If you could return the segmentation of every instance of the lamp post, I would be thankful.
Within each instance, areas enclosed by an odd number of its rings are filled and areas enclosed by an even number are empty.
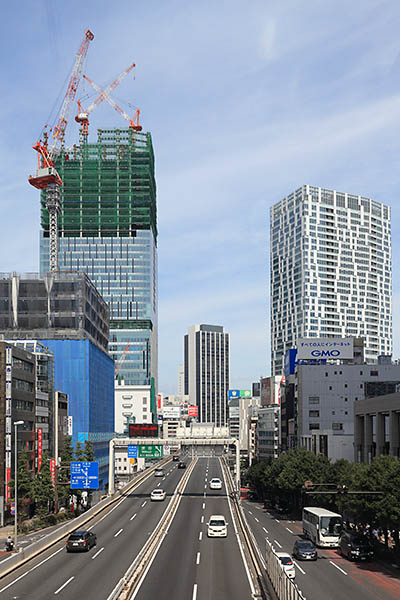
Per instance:
[[[25,421],[22,420],[14,422],[15,434],[15,465],[14,484],[15,492],[14,490],[15,506],[15,526],[14,541],[14,545],[15,551],[18,551],[17,538],[17,529],[18,507],[18,462],[17,439],[17,429],[18,425],[23,425]]]

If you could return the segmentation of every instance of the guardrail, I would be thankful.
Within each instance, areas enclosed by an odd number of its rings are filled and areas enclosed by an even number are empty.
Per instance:
[[[154,469],[165,463],[171,458],[167,457],[139,475],[131,482],[127,484],[124,488],[117,492],[112,496],[101,501],[78,517],[74,518],[62,525],[57,529],[40,540],[23,549],[18,553],[10,557],[4,565],[0,563],[0,578],[4,577],[50,547],[58,542],[72,532],[89,521],[103,511],[109,506],[115,503],[126,494],[130,492],[152,475]]]
[[[267,539],[266,544],[266,569],[274,589],[279,599],[280,600],[305,600],[305,598],[294,582],[284,572],[271,542]]]
[[[150,537],[126,572],[124,576],[117,584],[106,600],[129,600],[134,592],[145,572],[147,566],[152,557],[156,553],[164,538],[174,517],[180,501],[182,493],[186,486],[188,480],[198,460],[196,456],[187,469],[185,474],[180,481],[170,501],[159,522]]]

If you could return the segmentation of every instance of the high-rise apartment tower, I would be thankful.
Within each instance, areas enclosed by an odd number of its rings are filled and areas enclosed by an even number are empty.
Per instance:
[[[220,326],[203,324],[189,327],[188,332],[184,337],[184,394],[189,396],[190,404],[198,406],[198,422],[212,423],[218,427],[227,425],[228,410],[227,409],[229,384],[229,334],[224,332],[224,328]]]
[[[59,270],[64,271],[85,271],[110,307],[110,334],[109,353],[118,364],[118,375],[127,385],[151,385],[155,412],[155,394],[157,387],[157,323],[158,317],[157,282],[157,245],[156,188],[154,169],[154,157],[150,133],[134,132],[130,129],[99,129],[97,143],[88,143],[83,135],[80,144],[68,149],[63,148],[56,166],[63,180],[59,226]],[[49,223],[44,197],[42,197],[40,262],[42,275],[49,271]]]
[[[271,342],[271,370],[273,375],[282,374],[286,349],[294,348],[299,337],[338,337],[351,336],[365,338],[365,357],[367,361],[376,361],[378,356],[392,353],[391,241],[390,207],[365,197],[304,185],[270,208]]]

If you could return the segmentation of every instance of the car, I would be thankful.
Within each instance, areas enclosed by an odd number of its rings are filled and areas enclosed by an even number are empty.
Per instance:
[[[284,552],[277,552],[276,555],[278,558],[282,569],[290,579],[294,579],[295,577],[295,569],[293,561],[291,557],[288,553]]]
[[[175,455],[174,455],[172,459],[174,462],[178,462],[179,460],[179,456]]]
[[[186,468],[186,463],[182,461],[181,460],[178,464],[178,469],[182,469]]]
[[[339,540],[338,553],[350,560],[369,560],[373,558],[374,554],[374,548],[369,538],[364,534],[356,532],[342,531]]]
[[[314,545],[311,541],[307,540],[297,540],[293,547],[292,556],[300,560],[317,560],[318,556],[317,551]]]
[[[155,477],[163,477],[164,475],[164,469],[161,467],[159,467],[155,469],[154,474]]]
[[[218,478],[212,478],[209,483],[209,488],[212,489],[222,489],[222,481]]]
[[[209,520],[207,524],[207,537],[227,537],[227,523],[223,515],[211,515]]]
[[[155,489],[151,492],[150,497],[151,501],[164,501],[166,497],[166,493],[164,490],[160,489],[156,488],[158,489]]]
[[[66,542],[66,552],[79,551],[88,551],[97,544],[97,538],[96,534],[91,531],[84,530],[80,530],[74,532],[70,534]]]

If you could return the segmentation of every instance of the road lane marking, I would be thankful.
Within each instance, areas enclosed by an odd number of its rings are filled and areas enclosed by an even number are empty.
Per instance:
[[[278,541],[276,540],[274,540],[274,541],[279,548],[283,548],[282,547]]]
[[[204,492],[204,497],[206,497],[206,492]]]
[[[329,561],[330,563],[345,575],[347,575],[347,572],[346,572],[340,567],[338,565],[331,561]]]
[[[196,564],[198,565],[200,562],[200,552],[197,553]]]
[[[92,558],[92,560],[96,558],[103,550],[104,552],[104,547],[101,548],[101,549],[96,552],[96,553]]]
[[[56,594],[57,594],[67,585],[74,579],[74,576],[73,576],[69,578],[58,590],[53,593]]]
[[[263,527],[263,529],[268,535],[268,529],[267,531],[265,527]]]
[[[141,506],[142,507],[144,507],[146,505],[147,501],[146,502],[145,500]]]
[[[292,535],[293,533],[293,531],[287,527],[286,526],[287,531],[289,531]]]
[[[254,514],[249,510],[248,509],[249,514],[253,515],[251,514]]]
[[[130,522],[131,521],[136,517],[137,513],[136,513],[130,518]]]
[[[305,575],[306,574],[304,570],[293,560],[294,565]]]
[[[255,517],[255,521],[258,522],[259,522],[259,519]]]
[[[165,477],[163,477],[162,481],[166,480],[165,479]]]
[[[256,506],[256,509],[260,510],[260,506]]]
[[[279,523],[281,522],[277,519],[274,520],[278,523]]]
[[[33,571],[46,562],[51,558],[60,552],[64,550],[64,548],[63,547],[58,550],[42,561],[32,568],[30,569],[14,580],[9,584],[1,589],[0,588],[0,593],[4,591],[14,584]]]
[[[204,523],[204,515],[202,515],[201,519],[201,523]]]
[[[116,537],[123,531],[123,528],[122,528],[113,536]]]
[[[197,584],[194,584],[193,588],[192,599],[192,600],[196,600],[197,596]]]
[[[202,508],[205,509],[205,503],[203,503]]]
[[[199,541],[203,540],[202,539],[202,536],[203,534],[201,530],[199,533]]]

